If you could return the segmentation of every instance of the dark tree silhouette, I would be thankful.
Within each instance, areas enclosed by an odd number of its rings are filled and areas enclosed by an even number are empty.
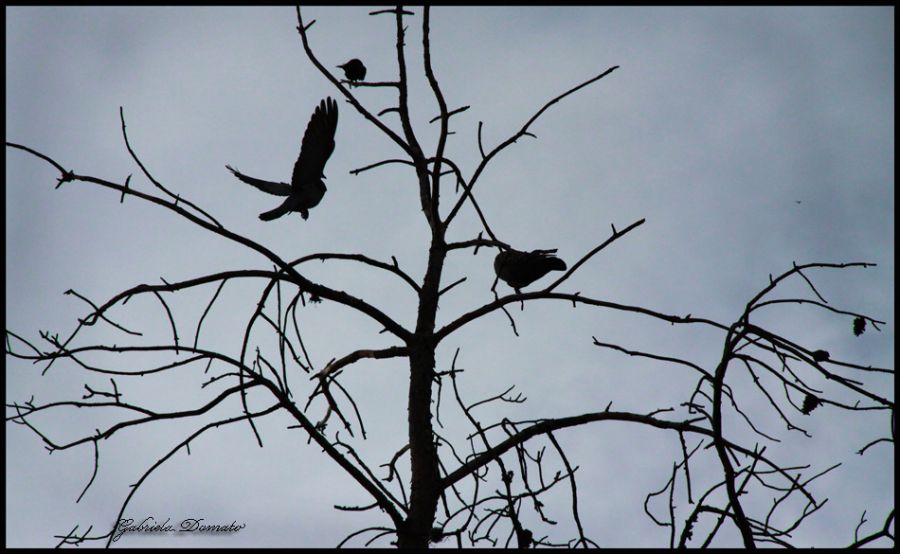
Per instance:
[[[403,151],[405,158],[384,160],[351,171],[356,174],[397,163],[414,169],[416,190],[429,233],[427,266],[421,281],[414,280],[394,259],[389,263],[361,254],[310,253],[291,260],[226,227],[201,207],[171,191],[153,176],[130,145],[122,109],[120,113],[124,145],[153,188],[146,193],[130,184],[77,173],[29,146],[7,142],[7,147],[30,153],[59,170],[59,181],[91,184],[154,204],[209,232],[265,257],[275,269],[239,269],[154,285],[141,284],[122,291],[98,305],[70,290],[92,306],[67,339],[41,332],[46,347],[7,330],[7,356],[43,363],[43,372],[58,361],[110,375],[112,388],[81,399],[42,404],[23,399],[8,403],[7,421],[29,427],[52,452],[90,444],[99,458],[100,444],[126,428],[208,414],[227,399],[239,399],[243,410],[183,434],[125,496],[117,520],[152,472],[199,436],[230,424],[248,425],[260,440],[255,421],[275,412],[285,414],[369,499],[361,506],[336,506],[339,510],[378,510],[381,524],[350,533],[342,543],[420,547],[446,540],[463,545],[597,547],[590,522],[578,511],[577,463],[556,436],[561,430],[619,422],[655,430],[680,447],[680,458],[672,460],[659,490],[648,492],[644,504],[648,517],[667,530],[669,546],[709,545],[734,530],[741,546],[792,545],[791,532],[824,505],[810,484],[838,466],[818,459],[798,466],[768,450],[776,441],[757,422],[773,416],[792,432],[806,434],[797,419],[815,416],[825,405],[849,418],[868,411],[882,412],[891,423],[890,437],[873,430],[860,454],[882,442],[893,443],[893,401],[863,382],[868,376],[893,376],[893,371],[836,359],[757,322],[759,311],[807,304],[846,322],[846,332],[861,335],[868,325],[877,330],[886,322],[829,304],[812,279],[817,272],[872,267],[871,263],[798,263],[765,281],[735,320],[724,323],[700,316],[673,314],[560,289],[589,260],[645,223],[643,218],[617,229],[569,266],[549,251],[518,252],[494,234],[473,192],[486,167],[499,153],[530,134],[529,129],[552,105],[614,73],[616,65],[550,99],[513,134],[490,150],[484,150],[479,123],[477,139],[482,158],[468,176],[446,153],[451,117],[469,107],[450,108],[431,64],[430,9],[415,13],[398,7],[371,13],[394,17],[398,79],[385,82],[359,82],[365,74],[343,66],[359,95],[353,92],[322,63],[309,42],[311,26],[296,9],[298,35],[307,58],[353,108]],[[667,364],[693,384],[693,393],[678,407],[651,407],[640,413],[610,409],[522,421],[482,421],[475,407],[524,403],[509,390],[479,401],[465,399],[460,384],[465,378],[455,356],[449,369],[436,368],[436,347],[450,342],[458,330],[485,316],[503,311],[516,335],[516,323],[507,305],[552,301],[711,331],[721,339],[714,365],[592,339],[596,347]],[[343,433],[365,428],[353,397],[340,383],[345,370],[362,359],[405,358],[409,365],[406,444],[382,464],[388,475],[381,478]],[[309,362],[295,314],[307,302],[333,302],[374,320],[396,343],[378,350],[362,347],[315,369]],[[289,195],[284,204],[260,218],[271,219],[293,210],[305,217],[324,192],[321,172],[334,147],[337,107],[330,99],[318,107],[308,126],[291,184],[260,181],[231,170],[239,179],[272,194]],[[438,327],[435,318],[443,295],[466,279],[447,284],[443,277],[452,252],[497,248],[496,275],[517,290],[555,270],[565,272],[541,289],[499,296]],[[364,299],[313,280],[304,270],[308,261],[349,260],[388,272],[411,287],[418,297],[413,327],[405,326]],[[152,411],[121,394],[116,383],[193,364],[207,364],[208,383],[227,387],[204,404],[173,412]],[[87,329],[104,322],[131,336],[139,334],[111,320],[109,310],[143,294],[160,300],[173,330],[173,341],[159,345],[78,344]],[[264,285],[251,316],[243,323],[244,339],[235,352],[209,350],[199,340],[200,328],[226,281],[256,279]],[[436,148],[426,153],[409,118],[406,48],[407,17],[420,16],[424,73],[440,111],[434,119],[440,126]],[[121,421],[71,441],[60,441],[35,421],[38,414],[59,413],[71,408],[117,410]],[[212,284],[219,285],[198,323],[193,345],[179,341],[175,319],[162,293],[174,294]],[[172,360],[149,369],[99,368],[82,360],[96,352],[111,352],[126,357],[165,352]],[[467,444],[453,444],[439,429],[442,388],[449,387],[458,412],[471,427]],[[555,523],[544,500],[564,488],[576,534],[570,537],[550,537]],[[879,529],[861,534],[863,519],[856,528],[852,546],[893,543],[893,511],[878,515]],[[448,229],[466,205],[473,209],[482,227],[474,239],[447,241]],[[397,103],[373,114],[363,96],[368,87],[393,87]],[[110,545],[115,528],[81,531],[76,527],[61,537],[65,545],[100,539]],[[272,330],[280,346],[277,354],[253,348],[250,331],[259,326]],[[806,297],[774,298],[773,292],[788,281],[808,285]],[[748,398],[755,395],[765,403],[768,413],[747,409]],[[250,407],[248,392],[267,398],[266,408]],[[293,377],[299,370],[309,375],[309,391]],[[399,116],[399,129],[381,119],[387,113]],[[283,305],[283,290],[294,296]],[[312,401],[321,399],[324,415]]]

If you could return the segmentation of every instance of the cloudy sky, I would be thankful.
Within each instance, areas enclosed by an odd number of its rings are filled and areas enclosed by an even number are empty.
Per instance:
[[[509,137],[550,98],[618,64],[619,70],[553,106],[529,129],[534,133],[501,153],[480,178],[475,194],[497,237],[521,249],[554,248],[571,264],[617,229],[644,218],[646,222],[584,265],[561,289],[609,301],[731,323],[755,293],[794,262],[873,262],[874,268],[809,273],[828,303],[887,323],[854,338],[848,318],[803,306],[771,307],[756,321],[810,349],[827,348],[836,360],[892,368],[894,353],[894,8],[445,8],[432,12],[432,62],[450,108],[471,107],[452,119],[448,154],[469,177],[479,162],[477,128],[482,121],[485,149]],[[317,102],[336,92],[303,55],[293,8],[6,8],[6,141],[29,145],[79,173],[155,190],[131,160],[122,140],[118,108],[123,107],[131,143],[154,177],[228,226],[290,260],[314,252],[360,253],[399,264],[417,280],[424,273],[428,237],[411,171],[391,166],[352,176],[350,170],[400,155],[399,149],[341,99],[335,152],[326,168],[328,193],[306,222],[294,214],[266,224],[256,217],[281,201],[238,182],[225,169],[225,163],[262,178],[288,181],[303,130]],[[81,182],[56,188],[53,167],[21,151],[6,149],[6,322],[9,329],[38,343],[41,329],[67,337],[89,306],[63,292],[71,288],[97,303],[139,283],[173,282],[229,269],[271,268],[269,260],[147,203]],[[448,370],[457,348],[461,393],[472,402],[515,386],[528,403],[492,405],[478,413],[484,422],[575,415],[607,407],[641,413],[678,406],[691,394],[697,377],[680,367],[638,359],[594,346],[590,337],[713,367],[721,352],[721,335],[699,326],[677,327],[621,312],[543,301],[512,310],[520,337],[499,311],[465,327],[440,345],[437,369]],[[246,523],[234,536],[155,535],[123,538],[126,546],[333,546],[355,529],[389,522],[376,514],[337,512],[333,505],[363,505],[370,500],[281,414],[261,419],[262,449],[245,423],[205,434],[151,475],[128,506],[126,517]],[[39,439],[25,427],[7,424],[7,546],[49,546],[65,531],[108,528],[127,493],[152,463],[205,423],[240,413],[233,402],[203,420],[127,430],[102,443],[98,478],[80,503],[74,503],[92,475],[93,451],[89,445],[48,455]],[[792,535],[799,546],[847,545],[864,509],[872,532],[893,505],[893,448],[882,443],[860,458],[854,451],[890,430],[884,412],[848,413],[826,406],[809,417],[790,412],[812,437],[788,431],[743,371],[735,366],[732,384],[767,433],[783,441],[769,446],[785,465],[811,464],[804,476],[844,464],[817,483],[816,494],[830,501]],[[578,467],[579,503],[586,534],[602,546],[661,546],[670,534],[643,514],[644,496],[664,485],[680,450],[676,436],[617,424],[597,424],[556,435]],[[376,470],[405,444],[407,367],[398,359],[359,362],[342,377],[365,418],[368,440],[352,443]],[[376,82],[397,78],[392,16],[369,17],[365,8],[308,8],[312,46],[328,67],[359,56]],[[305,345],[316,368],[357,349],[396,345],[371,320],[325,302],[298,310]],[[305,267],[307,277],[367,299],[406,326],[415,322],[415,295],[400,281],[372,269],[338,261]],[[42,403],[85,395],[84,385],[108,391],[109,379],[60,362],[41,378],[39,367],[7,358],[7,401]],[[116,380],[126,399],[160,410],[196,408],[222,389],[201,388],[204,367],[190,366],[162,377]],[[266,283],[228,283],[204,323],[199,343],[238,356],[243,330]],[[467,280],[442,298],[439,326],[491,300],[493,251],[450,253],[443,281]],[[158,300],[138,297],[110,315],[145,334],[137,339],[99,324],[77,339],[78,344],[164,344],[172,335]],[[436,104],[422,75],[420,10],[416,8],[408,33],[411,119],[427,152],[436,143]],[[116,413],[62,410],[33,419],[52,439],[65,443],[117,422]],[[167,297],[186,344],[216,287],[208,287]],[[557,541],[573,535],[567,486],[548,498],[556,528],[533,526]],[[468,428],[444,388],[440,431],[465,450]],[[449,230],[449,240],[473,239],[482,227],[468,206]],[[362,103],[375,113],[396,103],[389,88],[355,89]],[[162,358],[94,358],[92,362],[129,371],[150,368]],[[865,376],[870,389],[893,400],[893,380]],[[301,406],[312,389],[296,366],[291,378]],[[251,342],[276,359],[272,340],[261,326]],[[698,460],[698,481],[715,482],[717,465]],[[780,297],[813,297],[803,282],[787,285]],[[756,439],[734,420],[734,431],[751,446]],[[319,400],[309,408],[313,420],[325,413]],[[736,533],[725,530],[720,545],[734,544]],[[678,516],[690,510],[681,488]],[[251,399],[257,409],[269,405],[261,394]],[[668,507],[650,504],[661,518]]]

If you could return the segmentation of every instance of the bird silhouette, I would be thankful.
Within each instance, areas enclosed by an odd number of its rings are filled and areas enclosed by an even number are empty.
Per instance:
[[[352,82],[364,80],[367,70],[363,63],[358,59],[354,58],[343,64],[336,67],[343,69],[346,79]]]
[[[805,415],[809,415],[817,407],[821,404],[821,400],[815,396],[811,394],[807,393],[804,400],[801,411]]]
[[[521,288],[526,286],[541,278],[549,272],[556,270],[567,270],[567,265],[563,260],[555,256],[556,249],[548,250],[534,250],[530,252],[524,252],[511,249],[497,253],[494,262],[494,267],[497,277],[505,282],[518,293]]]
[[[245,175],[228,165],[225,167],[240,180],[270,194],[287,197],[282,204],[274,209],[259,215],[260,220],[270,221],[293,211],[299,212],[305,221],[308,217],[308,210],[319,204],[326,191],[323,172],[326,163],[334,150],[335,144],[334,140],[338,118],[337,104],[331,97],[321,101],[311,117],[302,140],[300,153],[294,167],[290,183],[265,181]]]

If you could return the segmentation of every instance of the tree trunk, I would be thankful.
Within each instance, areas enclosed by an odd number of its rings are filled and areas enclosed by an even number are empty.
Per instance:
[[[431,534],[439,495],[438,484],[440,478],[436,445],[433,438],[431,403],[435,364],[434,330],[441,273],[446,252],[442,237],[435,235],[429,254],[429,261],[420,295],[418,319],[415,335],[409,345],[410,357],[410,380],[408,414],[408,424],[411,466],[411,480],[410,509],[406,524],[398,533],[398,546],[402,548],[427,548]]]

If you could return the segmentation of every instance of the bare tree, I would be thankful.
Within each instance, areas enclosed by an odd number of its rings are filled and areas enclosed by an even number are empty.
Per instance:
[[[256,421],[272,413],[284,414],[367,495],[367,503],[337,510],[380,510],[384,523],[351,532],[341,544],[394,544],[400,547],[420,547],[450,539],[457,545],[598,547],[579,509],[576,462],[555,435],[563,429],[620,422],[660,430],[681,449],[657,491],[649,491],[643,504],[648,517],[668,531],[668,546],[709,545],[732,529],[744,547],[772,544],[792,547],[791,532],[825,504],[810,484],[841,465],[817,460],[799,465],[778,458],[775,438],[766,429],[772,416],[790,432],[809,435],[800,422],[824,405],[849,418],[873,411],[889,418],[889,435],[874,429],[858,448],[859,454],[893,441],[893,400],[870,383],[893,378],[893,370],[837,359],[816,345],[805,345],[765,324],[759,313],[799,306],[820,310],[856,336],[887,323],[868,315],[830,304],[814,282],[820,273],[873,267],[866,262],[796,264],[768,277],[734,321],[721,322],[701,316],[674,314],[565,291],[564,284],[588,261],[644,224],[644,218],[616,227],[543,289],[500,295],[495,285],[493,302],[471,308],[441,327],[435,318],[444,295],[465,281],[466,277],[448,283],[443,273],[455,254],[483,249],[497,253],[525,247],[508,237],[498,238],[475,198],[476,187],[488,164],[522,138],[534,138],[531,126],[555,104],[614,73],[613,66],[550,99],[513,134],[492,148],[484,146],[480,121],[476,135],[481,161],[468,173],[446,154],[452,116],[469,109],[448,104],[432,66],[429,7],[415,13],[401,7],[371,12],[373,16],[392,17],[395,23],[397,78],[390,81],[341,80],[319,59],[310,41],[314,21],[305,21],[297,8],[297,31],[307,58],[352,108],[401,149],[405,157],[380,161],[350,171],[356,175],[390,165],[406,165],[414,171],[420,207],[430,232],[427,262],[423,277],[418,281],[393,258],[390,262],[359,254],[315,252],[291,260],[226,227],[210,213],[157,180],[129,142],[124,112],[120,107],[121,130],[126,149],[153,188],[143,192],[131,184],[80,174],[27,145],[5,143],[51,164],[60,174],[57,186],[72,182],[91,184],[159,206],[205,230],[265,257],[275,268],[226,270],[176,282],[128,287],[99,304],[72,290],[67,292],[91,306],[67,338],[42,331],[40,345],[8,329],[6,355],[42,364],[44,374],[58,362],[110,377],[108,390],[87,389],[84,398],[46,403],[20,400],[8,403],[7,421],[29,427],[51,451],[93,446],[97,474],[102,442],[127,429],[167,420],[197,421],[237,399],[242,410],[187,431],[143,475],[120,504],[117,522],[148,476],[203,434],[231,424],[246,425],[263,445]],[[692,394],[676,407],[650,407],[640,413],[610,409],[542,419],[482,421],[477,410],[488,404],[520,404],[526,400],[512,388],[476,401],[466,397],[458,344],[450,368],[438,368],[435,349],[454,340],[454,332],[486,316],[503,312],[513,334],[518,334],[513,307],[545,299],[715,332],[722,352],[713,366],[663,353],[640,351],[593,337],[593,345],[629,356],[665,363],[694,383]],[[366,437],[363,415],[340,377],[362,359],[407,358],[409,365],[407,443],[389,460],[368,461],[357,449]],[[297,317],[304,305],[333,302],[376,322],[396,343],[386,348],[361,347],[348,353],[338,353],[322,368],[310,362]],[[414,291],[418,299],[414,327],[405,326],[368,301],[309,278],[303,268],[316,261],[348,260],[391,274]],[[186,367],[205,367],[205,389],[220,391],[202,404],[174,411],[158,411],[130,400],[119,383]],[[262,284],[253,314],[241,324],[243,340],[232,352],[204,348],[200,329],[226,283],[245,280]],[[94,344],[80,341],[93,325],[112,325],[130,338],[142,334],[113,320],[111,310],[141,295],[158,299],[172,331],[171,340],[160,344]],[[437,105],[438,142],[433,152],[424,149],[410,118],[407,67],[407,21],[420,17],[424,72]],[[119,421],[73,440],[61,441],[34,419],[43,412],[63,416],[71,408],[116,411]],[[215,285],[215,290],[195,327],[193,341],[184,341],[170,306],[181,292]],[[556,521],[543,501],[560,489],[567,489],[576,536],[559,538],[549,533]],[[471,428],[465,445],[446,437],[440,422],[443,388]],[[864,516],[856,527],[851,547],[893,539],[894,513],[876,515],[877,529],[863,531]],[[84,361],[95,353],[114,353],[129,361],[158,353],[169,356],[166,362],[135,371],[130,363],[109,368]],[[468,240],[449,242],[446,233],[462,209],[473,209],[481,225]],[[61,537],[60,545],[113,540],[116,528],[81,531],[76,527]],[[396,90],[396,104],[376,111],[366,103],[365,91],[375,86]],[[260,327],[275,335],[277,352],[254,346],[253,332]],[[784,284],[798,281],[807,288],[804,296],[776,296]],[[747,409],[748,398],[763,398],[770,413]],[[298,370],[308,375],[307,386],[297,380]],[[686,501],[688,510],[675,510]]]

